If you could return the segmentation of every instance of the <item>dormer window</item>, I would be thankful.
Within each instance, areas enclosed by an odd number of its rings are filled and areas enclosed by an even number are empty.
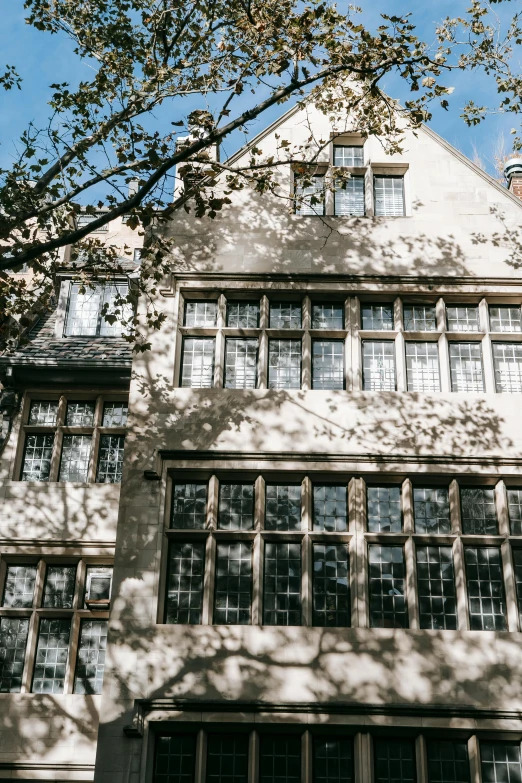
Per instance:
[[[72,284],[70,289],[65,328],[65,336],[118,337],[122,335],[123,329],[121,318],[111,324],[102,315],[102,310],[106,304],[110,313],[116,310],[122,311],[123,318],[127,320],[130,315],[130,305],[126,304],[123,308],[116,305],[117,297],[126,297],[128,293],[128,284],[115,284],[97,285],[93,287],[79,284]]]
[[[337,167],[364,167],[364,150],[363,146],[334,145],[333,165]]]

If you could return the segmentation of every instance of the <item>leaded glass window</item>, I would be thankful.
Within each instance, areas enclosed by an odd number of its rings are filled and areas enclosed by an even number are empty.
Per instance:
[[[32,608],[37,570],[37,565],[21,565],[7,564],[6,577],[2,606],[12,608]]]
[[[365,184],[363,176],[352,176],[349,180],[336,179],[335,183],[334,200],[334,214],[337,216],[365,216]]]
[[[522,489],[516,488],[508,488],[507,491],[510,528],[511,535],[522,535]]]
[[[167,583],[167,594],[165,623],[170,624],[200,624],[202,619],[203,588],[204,570],[205,546],[203,542],[172,542],[169,551],[169,557]]]
[[[348,527],[347,489],[346,485],[313,485],[313,531],[340,532],[346,531]]]
[[[232,542],[230,543],[217,543],[217,550],[215,591],[214,624],[250,624],[252,589],[252,546],[250,542]]]
[[[103,421],[102,423],[104,427],[123,427],[127,425],[128,409],[128,403],[120,402],[105,402],[103,409]]]
[[[220,482],[219,495],[218,528],[226,530],[251,530],[254,525],[254,485],[251,483],[238,483]]]
[[[317,215],[324,215],[325,187],[325,179],[324,175],[313,175],[302,180],[298,177],[295,178],[295,211],[296,215],[304,216]]]
[[[480,741],[480,752],[483,783],[522,783],[522,766],[520,742],[492,742]]]
[[[83,482],[87,482],[91,449],[92,435],[63,435],[61,461],[58,481]]]
[[[351,738],[314,737],[313,744],[314,776],[314,783],[353,783],[354,777],[353,743]]]
[[[171,737],[163,736],[157,737],[156,742],[154,765],[154,783],[194,783],[196,751],[196,734],[177,734]]]
[[[260,306],[259,302],[241,301],[227,301],[227,326],[237,328],[259,328]]]
[[[447,305],[446,310],[448,331],[455,332],[480,332],[479,311],[477,305]]]
[[[321,329],[342,330],[344,327],[344,305],[341,303],[321,303],[312,305],[312,329]]]
[[[269,346],[268,387],[271,389],[301,389],[301,363],[302,343],[300,339],[270,339]]]
[[[404,184],[402,176],[379,176],[375,175],[374,181],[375,215],[387,217],[390,216],[403,216],[405,212],[404,197]]]
[[[73,401],[69,401],[67,405],[66,419],[65,422],[66,426],[92,426],[94,421],[95,403],[94,401],[83,402]]]
[[[450,342],[449,347],[451,386],[453,392],[484,392],[484,384],[482,364],[481,347],[479,343],[456,343]]]
[[[21,481],[49,481],[51,462],[54,440],[54,434],[39,434],[27,433],[25,443]]]
[[[340,390],[344,389],[344,343],[340,341],[324,341],[314,340],[312,346],[312,388],[322,390]]]
[[[214,364],[215,338],[192,338],[184,337],[183,344],[181,386],[191,388],[210,388],[213,386]]]
[[[268,625],[278,625],[289,626],[301,624],[301,547],[300,543],[275,542],[265,541],[264,577],[264,593],[263,624]]]
[[[428,393],[440,391],[440,382],[438,352],[438,347],[436,343],[428,342],[406,342],[406,359],[407,385],[408,391]]]
[[[464,534],[474,534],[483,535],[492,534],[494,535],[498,533],[498,525],[495,501],[494,489],[487,487],[461,487],[460,492],[461,498],[462,530]]]
[[[415,527],[415,533],[422,533],[446,534],[451,532],[450,508],[449,503],[449,493],[447,487],[414,487],[413,492]]]
[[[454,630],[458,628],[456,593],[452,552],[452,548],[448,546],[417,546],[417,580],[420,623],[421,629],[431,629]]]
[[[375,783],[416,783],[414,743],[410,740],[404,739],[387,739],[376,737],[374,741],[375,767]]]
[[[384,546],[372,543],[369,548],[370,619],[372,627],[395,628],[399,627],[408,628],[408,616],[405,595],[405,570],[404,555],[402,546]]]
[[[495,379],[495,386],[498,393],[522,393],[522,345],[514,343],[493,343],[492,348]]]
[[[229,736],[220,734],[212,735],[208,736],[208,754],[206,783],[248,783],[248,755],[249,739],[247,734],[238,734],[234,736]]]
[[[98,461],[96,483],[121,483],[122,477],[125,437],[124,435],[110,435],[106,434],[100,436]]]
[[[207,502],[207,483],[198,482],[180,483],[176,482],[173,487],[172,522],[170,527],[181,529],[203,529],[205,526]]]
[[[404,305],[404,329],[407,331],[437,331],[436,318],[436,313],[435,306],[431,305]]]
[[[499,631],[506,630],[505,606],[501,556],[500,549],[496,547],[465,547],[465,558],[469,608],[470,630]]]
[[[101,694],[102,690],[107,640],[107,620],[88,620],[84,619],[81,623],[79,644],[74,686],[74,694]]]
[[[77,566],[47,565],[43,602],[43,607],[50,608],[72,608],[75,588]]]
[[[29,627],[29,619],[13,617],[0,617],[0,693],[18,693],[21,689],[22,680]]]
[[[390,331],[394,329],[393,304],[361,304],[361,310],[362,330],[385,331]]]
[[[364,166],[364,147],[360,145],[356,146],[352,145],[334,145],[333,150],[333,165],[336,167],[360,167]]]
[[[397,485],[395,486],[367,486],[367,523],[369,532],[390,532],[394,533],[401,532],[402,528],[401,495],[401,487]]]
[[[71,623],[71,618],[50,618],[42,617],[40,620],[32,688],[32,693],[45,693],[58,694],[63,693],[67,662],[68,658]]]
[[[301,303],[293,302],[270,302],[270,312],[269,316],[270,322],[270,328],[285,329],[300,329],[302,325],[302,308]]]
[[[58,401],[41,401],[33,400],[31,402],[28,423],[30,425],[52,426],[56,425],[58,412]]]
[[[265,529],[282,531],[289,530],[300,530],[301,526],[301,484],[266,484],[266,504]]]
[[[468,754],[466,741],[452,740],[427,740],[428,783],[470,783],[470,775]]]
[[[211,300],[209,301],[185,301],[184,326],[189,327],[204,327],[208,328],[215,327],[217,322],[217,300]]]
[[[225,365],[225,388],[240,389],[256,389],[257,377],[258,338],[247,339],[231,338],[226,338]]]
[[[396,387],[395,368],[395,349],[394,342],[390,341],[376,342],[378,341],[363,341],[362,345],[363,353],[363,389],[367,391],[394,391]]]
[[[260,766],[259,783],[301,783],[301,739],[299,735],[286,736],[279,734],[277,735],[262,735],[260,745]]]
[[[520,306],[497,306],[489,305],[490,326],[491,332],[500,332],[509,333],[522,331],[521,312]]]
[[[347,544],[342,543],[314,543],[313,548],[313,625],[327,627],[350,627],[349,557]]]

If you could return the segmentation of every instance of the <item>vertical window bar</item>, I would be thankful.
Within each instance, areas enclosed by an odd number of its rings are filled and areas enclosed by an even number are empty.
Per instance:
[[[451,342],[449,346],[450,368],[452,392],[484,392],[484,387],[483,370],[482,365],[481,348],[479,343],[455,343]]]
[[[283,736],[261,735],[260,750],[260,760],[259,783],[301,783],[301,737],[297,735]]]
[[[436,318],[436,310],[434,305],[404,305],[403,313],[404,325],[405,331],[437,331]]]
[[[385,341],[381,342],[364,340],[362,345],[363,351],[363,389],[367,391],[394,391],[396,388],[395,365],[395,349],[394,342],[390,341]]]
[[[510,526],[510,531],[511,535],[522,535],[522,489],[514,488],[507,488],[508,507]]]
[[[82,620],[80,628],[80,635],[74,687],[74,694],[101,694],[103,683],[107,637],[108,620]]]
[[[2,606],[12,608],[32,608],[37,571],[37,565],[11,565],[7,564],[5,585]]]
[[[374,738],[375,766],[375,783],[415,783],[416,778],[415,769],[415,754],[413,742],[409,740]]]
[[[213,385],[214,367],[215,338],[189,338],[185,337],[183,341],[181,386],[188,388],[211,388]]]
[[[341,341],[322,341],[314,340],[312,346],[312,388],[322,390],[340,390],[344,389],[344,380],[345,376],[344,367],[344,343]]]
[[[315,543],[313,547],[313,625],[324,627],[349,627],[351,621],[350,614],[349,561],[348,546],[344,544],[323,544]]]
[[[416,533],[447,534],[451,533],[451,526],[449,496],[448,488],[444,487],[413,487],[415,529]]]
[[[522,332],[521,311],[520,306],[493,306],[489,305],[490,325],[491,332]]]
[[[348,518],[347,489],[346,485],[313,485],[313,527],[314,531],[338,532],[345,532],[348,528]]]
[[[339,738],[333,738],[313,737],[313,766],[314,774],[313,783],[354,783],[354,772],[353,743],[352,739],[347,737]]]
[[[367,519],[369,532],[388,532],[397,533],[402,531],[401,494],[401,490],[400,486],[367,486]]]
[[[241,484],[237,483],[220,482],[219,493],[218,528],[226,530],[249,530],[253,529],[254,523],[254,485],[250,483]]]
[[[440,376],[439,369],[438,348],[436,343],[426,342],[406,342],[406,357],[407,385],[408,391],[417,392],[440,392]]]
[[[387,217],[390,216],[404,216],[404,184],[402,176],[374,176],[375,215]]]
[[[370,618],[372,627],[403,628],[408,628],[408,614],[405,596],[405,571],[404,554],[402,546],[384,546],[371,544],[369,549]]]
[[[274,542],[266,541],[265,546],[263,624],[268,625],[281,625],[286,626],[301,625],[301,543]]]
[[[72,608],[75,589],[77,566],[68,566],[48,565],[46,571],[46,576],[43,600],[43,607],[48,608]]]
[[[28,433],[26,437],[23,460],[21,481],[49,481],[54,438],[54,434],[34,434]]]
[[[496,391],[499,393],[522,393],[522,345],[513,343],[492,343],[492,348]]]
[[[428,740],[427,745],[428,779],[428,783],[471,783],[467,745],[467,741],[443,740]]]
[[[46,693],[59,694],[63,693],[69,649],[71,618],[42,618],[40,620],[33,678],[32,693]]]
[[[296,531],[301,529],[301,484],[289,484],[285,485],[277,484],[267,484],[265,490],[266,503],[265,520],[265,530],[278,530],[283,531],[287,530]]]
[[[203,589],[205,546],[204,542],[172,542],[169,551],[169,557],[167,583],[167,595],[165,624],[201,624],[203,599]]]
[[[425,546],[417,546],[417,580],[420,623],[421,629],[457,630],[458,626],[456,595],[453,561],[451,547]]]
[[[482,772],[482,779],[484,783],[522,783],[522,765],[520,745],[520,741],[514,742],[492,742],[480,741],[480,752]]]
[[[257,380],[258,339],[248,339],[226,338],[225,363],[225,388],[240,389],[251,389],[256,388]]]
[[[506,612],[502,571],[502,564],[500,548],[492,547],[465,547],[465,557],[470,623],[470,630],[501,631],[506,630]]]
[[[172,516],[171,527],[177,529],[204,529],[206,521],[207,499],[207,493],[208,489],[206,483],[179,483],[175,482],[173,487]]]
[[[92,435],[64,435],[63,439],[59,475],[58,481],[81,482],[87,482],[92,439]]]
[[[122,477],[125,437],[124,435],[101,435],[99,444],[98,461],[96,480],[97,483],[121,483]]]
[[[217,552],[215,586],[214,624],[249,624],[251,619],[252,587],[252,544],[248,542],[217,543]]]
[[[207,751],[207,768],[206,783],[248,783],[248,753],[249,739],[248,734],[238,734],[233,736],[209,734],[208,738]]]
[[[154,783],[195,783],[196,737],[195,733],[189,734],[177,734],[173,736],[160,736],[156,738],[154,766]]]
[[[21,689],[22,680],[29,627],[29,618],[3,617],[0,620],[0,693],[18,693]]]
[[[462,531],[464,534],[487,535],[494,535],[498,534],[498,522],[493,488],[485,487],[460,487],[462,525]]]

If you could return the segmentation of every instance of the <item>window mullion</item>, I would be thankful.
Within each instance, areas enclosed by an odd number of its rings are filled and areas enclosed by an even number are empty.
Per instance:
[[[46,563],[42,558],[38,563],[34,592],[33,601],[33,607],[36,608],[42,606],[43,593],[46,573]]]
[[[248,783],[258,783],[259,779],[259,733],[255,730],[250,733],[249,738],[248,772]]]
[[[395,353],[396,375],[396,387],[397,391],[407,391],[406,367],[405,356],[405,342],[403,332],[398,332],[395,337]]]
[[[455,540],[453,546],[454,572],[455,576],[457,599],[457,606],[459,630],[469,630],[468,596],[464,560],[464,548],[462,540],[459,535]]]
[[[499,528],[499,534],[505,536],[510,536],[509,515],[507,493],[505,482],[501,480],[497,482],[495,489],[495,502]]]
[[[451,392],[451,388],[450,367],[448,342],[445,333],[440,335],[438,342],[439,364],[441,391],[447,393]]]
[[[268,337],[266,331],[263,330],[260,334],[259,339],[258,366],[257,375],[258,373],[258,381],[257,386],[261,389],[267,389],[268,359]]]
[[[470,779],[471,783],[482,783],[482,779],[480,759],[479,744],[477,735],[472,735],[468,741],[468,755],[470,766]]]
[[[374,779],[373,769],[372,750],[371,735],[366,732],[360,732],[355,735],[354,746],[354,757],[355,783],[368,783]]]
[[[501,548],[502,568],[503,572],[506,604],[506,610],[508,630],[512,632],[519,632],[519,619],[513,561],[510,543],[507,540],[502,543]]]
[[[96,479],[100,437],[99,429],[97,428],[93,430],[91,441],[91,446],[88,471],[87,476],[87,483],[95,483]]]
[[[492,350],[491,338],[489,334],[485,334],[482,340],[482,357],[484,376],[484,385],[486,393],[495,393],[495,381]]]
[[[302,783],[313,783],[313,762],[312,758],[313,748],[312,743],[313,743],[311,731],[305,730],[302,735],[301,742],[301,779]]]
[[[67,660],[63,694],[73,694],[74,678],[78,649],[80,629],[80,619],[78,614],[75,612],[71,619],[71,626],[69,644],[69,652]]]
[[[305,535],[302,541],[301,550],[302,565],[301,582],[301,617],[303,626],[312,626],[312,620],[312,554],[311,550],[312,544],[309,536]]]
[[[416,774],[416,783],[429,783],[428,772],[427,750],[426,739],[424,735],[420,734],[415,739]]]
[[[312,387],[312,368],[311,349],[312,349],[310,332],[306,331],[303,335],[302,340],[302,356],[301,379],[301,388],[304,390],[310,390]]]
[[[21,693],[30,693],[31,689],[32,679],[35,660],[39,626],[39,618],[37,612],[33,611],[30,620],[25,656],[24,668],[22,678]]]
[[[368,548],[365,536],[365,532],[367,528],[366,487],[366,482],[362,479],[358,479],[358,509],[359,511],[356,535],[357,539],[356,545],[357,549],[357,593],[358,615],[358,625],[365,628],[369,628],[369,580],[368,557]]]
[[[199,730],[197,733],[196,748],[196,755],[195,774],[194,779],[195,783],[205,783],[206,775],[207,745],[207,733],[203,730]]]
[[[406,595],[408,608],[409,626],[412,629],[419,629],[419,609],[417,585],[416,558],[415,547],[412,536],[414,528],[413,511],[413,495],[411,481],[407,478],[402,485],[401,497],[404,531],[408,536],[405,545],[406,585]]]
[[[350,325],[351,353],[351,390],[357,391],[362,389],[362,364],[361,360],[362,354],[362,348],[359,334],[360,324],[360,302],[357,296],[349,299],[350,314],[351,312]]]

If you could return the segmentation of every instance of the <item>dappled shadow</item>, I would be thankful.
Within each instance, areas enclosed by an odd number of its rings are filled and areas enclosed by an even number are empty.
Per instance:
[[[472,232],[472,240],[476,245],[491,246],[498,248],[504,252],[505,260],[506,264],[516,270],[522,268],[522,228],[520,223],[513,225],[509,222],[505,212],[497,205],[492,205],[489,210],[491,216],[495,219],[497,226],[496,230],[489,234],[481,232]]]

